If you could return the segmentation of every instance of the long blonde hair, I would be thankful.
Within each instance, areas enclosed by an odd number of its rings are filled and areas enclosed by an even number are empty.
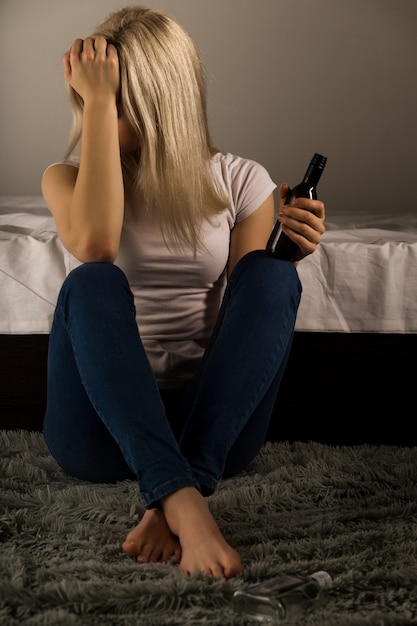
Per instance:
[[[114,12],[96,29],[92,36],[102,35],[117,48],[120,67],[120,88],[119,105],[123,114],[138,136],[140,143],[140,157],[130,154],[122,154],[122,163],[126,193],[130,195],[140,194],[155,223],[159,225],[165,240],[196,250],[201,246],[200,235],[201,222],[224,210],[230,201],[215,187],[210,169],[210,159],[217,150],[212,144],[208,127],[204,70],[195,43],[185,30],[171,17],[159,11],[139,6],[130,6]],[[70,94],[73,111],[73,122],[66,157],[71,156],[80,139],[82,119],[82,100],[70,87]]]

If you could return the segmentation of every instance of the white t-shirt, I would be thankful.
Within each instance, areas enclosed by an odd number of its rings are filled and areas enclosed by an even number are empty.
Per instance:
[[[126,211],[119,252],[115,263],[125,272],[134,295],[139,331],[152,368],[160,388],[178,387],[191,378],[197,361],[201,358],[210,336],[217,316],[226,281],[226,267],[229,253],[230,233],[236,223],[253,213],[276,187],[265,168],[256,162],[229,154],[216,153],[212,162],[213,172],[216,182],[231,197],[231,204],[226,210],[203,225],[203,240],[205,251],[196,255],[168,249],[158,228],[151,224],[144,211]]]

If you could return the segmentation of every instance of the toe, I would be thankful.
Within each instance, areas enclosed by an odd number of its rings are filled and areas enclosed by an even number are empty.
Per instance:
[[[140,547],[136,543],[132,541],[127,540],[123,542],[122,547],[123,551],[128,554],[132,556],[137,556],[140,552]]]

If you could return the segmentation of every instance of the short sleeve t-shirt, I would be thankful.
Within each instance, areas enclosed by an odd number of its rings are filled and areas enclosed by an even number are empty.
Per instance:
[[[208,342],[217,316],[226,282],[226,268],[229,254],[230,234],[235,224],[255,211],[276,187],[265,168],[255,161],[228,154],[217,153],[212,160],[212,170],[216,185],[226,193],[230,199],[229,207],[204,224],[202,229],[204,250],[196,255],[167,247],[158,228],[153,225],[143,210],[126,211],[118,256],[115,262],[126,274],[135,300],[137,322],[142,341],[160,389],[181,386],[192,377],[196,364],[200,359]]]

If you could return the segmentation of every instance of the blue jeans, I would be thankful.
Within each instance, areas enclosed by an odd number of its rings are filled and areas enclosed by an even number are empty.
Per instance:
[[[183,487],[194,486],[206,496],[213,492],[221,478],[232,476],[246,467],[263,445],[291,345],[301,292],[297,271],[291,263],[273,258],[263,251],[254,251],[242,258],[230,276],[213,334],[193,378],[185,388],[175,392],[159,391],[142,344],[136,320],[133,296],[124,273],[112,263],[87,263],[73,270],[63,283],[58,299],[49,342],[47,406],[44,422],[44,437],[51,453],[64,470],[81,479],[100,482],[136,479],[144,506],[152,506],[161,498]]]

